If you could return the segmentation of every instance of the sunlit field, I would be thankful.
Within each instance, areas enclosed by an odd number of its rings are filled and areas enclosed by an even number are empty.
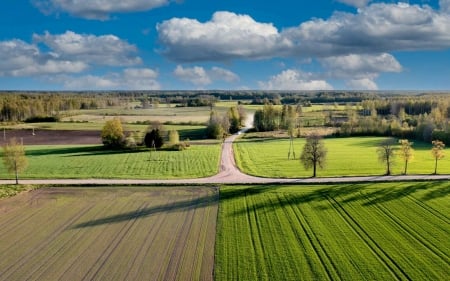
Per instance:
[[[308,177],[312,175],[312,171],[305,170],[299,159],[303,147],[305,143],[305,139],[294,139],[294,149],[296,158],[294,160],[291,152],[291,160],[288,159],[290,141],[287,139],[253,138],[255,139],[238,139],[234,145],[236,161],[243,172],[253,175],[264,177],[290,178],[301,177]],[[328,151],[326,166],[323,170],[318,170],[318,177],[340,176],[383,175],[386,171],[385,165],[378,161],[377,146],[385,138],[373,137],[354,137],[350,138],[327,138],[323,140]],[[431,144],[427,144],[422,142],[415,142],[413,148],[415,149],[414,158],[408,165],[408,174],[430,174],[434,172],[434,159],[431,154]],[[450,173],[450,154],[448,158],[444,158],[438,162],[438,173]],[[403,160],[397,155],[393,170],[393,174],[401,174],[403,171]]]

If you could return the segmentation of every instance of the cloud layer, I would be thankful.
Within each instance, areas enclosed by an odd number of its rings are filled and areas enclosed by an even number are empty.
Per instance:
[[[395,4],[378,3],[359,9],[356,14],[348,13],[335,13],[329,20],[315,19],[303,23],[296,27],[292,27],[279,31],[271,23],[261,23],[254,21],[249,15],[240,15],[229,12],[216,12],[210,21],[202,23],[194,19],[180,18],[174,18],[158,24],[159,41],[162,45],[162,53],[172,60],[181,62],[204,61],[219,61],[235,59],[256,59],[280,57],[327,57],[354,54],[364,54],[383,53],[404,50],[423,50],[442,49],[450,47],[450,15],[433,9],[428,6],[411,5],[403,3]],[[448,1],[441,0],[441,7],[448,10]]]
[[[315,79],[311,73],[305,73],[298,70],[290,69],[284,71],[277,75],[270,77],[269,81],[265,82],[261,81],[258,83],[260,88],[264,90],[331,90],[334,88],[324,80]]]
[[[149,10],[170,4],[170,0],[33,0],[34,5],[45,14],[48,14],[62,12],[66,12],[75,16],[90,19],[97,19],[104,20],[109,18],[110,14],[115,13],[123,13]]]
[[[97,36],[85,34],[77,34],[68,30],[65,34],[53,35],[48,33],[33,36],[33,43],[28,43],[21,40],[0,41],[0,59],[2,62],[0,65],[0,76],[25,76],[42,75],[60,73],[79,73],[93,66],[128,66],[140,64],[142,62],[141,58],[136,55],[137,51],[136,47],[112,35]],[[41,43],[45,47],[40,47]]]
[[[189,67],[185,67],[178,65],[173,73],[177,78],[183,81],[191,83],[197,86],[205,86],[211,84],[215,81],[219,81],[234,82],[239,81],[239,77],[234,73],[226,69],[218,67],[213,67],[209,70],[205,70],[205,68],[199,66]]]
[[[115,90],[119,89],[128,90],[157,90],[161,89],[161,86],[157,80],[159,74],[154,70],[146,68],[127,68],[120,72],[108,73],[109,74],[99,76],[95,75],[83,75],[79,76],[69,75],[61,75],[50,77],[45,77],[49,80],[54,83],[62,84],[65,89],[74,90]]]

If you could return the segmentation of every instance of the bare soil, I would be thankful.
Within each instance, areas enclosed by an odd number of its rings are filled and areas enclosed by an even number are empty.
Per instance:
[[[73,130],[36,130],[33,135],[33,130],[20,129],[22,130],[12,130],[0,131],[0,142],[2,145],[9,141],[9,139],[15,137],[19,141],[23,141],[23,145],[61,145],[84,144],[102,144],[100,134],[101,136],[101,131]]]

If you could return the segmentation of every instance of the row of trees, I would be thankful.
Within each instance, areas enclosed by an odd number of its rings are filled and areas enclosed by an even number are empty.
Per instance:
[[[230,109],[224,114],[222,116],[215,111],[211,109],[210,117],[208,121],[207,126],[206,133],[208,138],[220,139],[225,137],[228,134],[232,134],[236,133],[245,125],[245,121],[247,117],[245,110],[242,105],[239,105],[228,108]]]
[[[137,141],[140,137],[132,134],[126,136],[122,124],[119,118],[114,118],[111,120],[106,121],[102,129],[101,136],[102,141],[105,147],[109,149],[133,149],[139,146],[144,146],[148,148],[157,149],[163,147],[167,139],[168,144],[167,149],[178,150],[182,150],[189,146],[186,142],[180,142],[180,139],[178,131],[174,130],[165,131],[162,125],[158,122],[153,122],[148,128],[143,138]]]
[[[110,106],[118,106],[122,101],[117,97],[111,95],[79,94],[20,94],[14,93],[16,94],[0,94],[0,122],[22,122],[35,117],[58,117],[62,111],[104,108]]]
[[[377,150],[379,161],[386,165],[386,171],[385,175],[391,175],[394,162],[396,155],[398,154],[404,162],[404,167],[403,174],[407,174],[408,165],[414,156],[414,150],[412,147],[413,143],[406,139],[399,139],[400,148],[397,154],[396,142],[394,139],[386,139],[379,144]],[[306,142],[301,153],[300,160],[306,170],[313,168],[313,177],[316,177],[317,172],[317,168],[324,169],[326,162],[327,150],[323,142],[322,137],[314,133],[306,137]],[[434,174],[437,174],[438,161],[445,157],[444,151],[445,145],[442,141],[436,140],[432,142],[431,153],[435,161]]]

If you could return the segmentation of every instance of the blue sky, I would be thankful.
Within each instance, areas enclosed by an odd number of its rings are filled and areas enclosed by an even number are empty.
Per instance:
[[[0,90],[184,90],[200,89],[265,90],[450,90],[450,0],[412,0],[408,2],[359,0],[271,1],[249,0],[76,0],[17,0],[4,2],[0,14]]]

